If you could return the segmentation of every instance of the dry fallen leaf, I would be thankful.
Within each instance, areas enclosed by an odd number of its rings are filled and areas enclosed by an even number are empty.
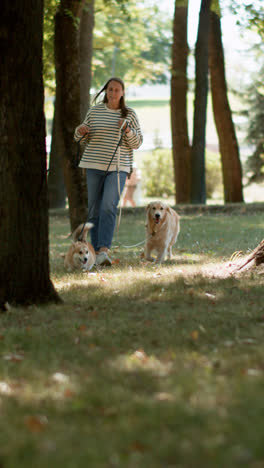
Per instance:
[[[88,345],[90,349],[92,349],[96,348],[96,344],[92,343],[88,343],[90,344]]]
[[[119,264],[120,263],[120,259],[116,258],[118,259],[113,259],[112,262],[112,264]]]
[[[143,351],[145,350],[138,349],[140,350],[136,350],[132,355],[132,357],[134,357],[143,362],[147,361],[148,359],[148,358],[145,352]]]
[[[199,332],[196,330],[195,330],[191,332],[191,336],[192,340],[196,341],[199,337]]]
[[[206,291],[205,296],[209,298],[207,299],[214,300],[216,299],[216,296],[210,293],[207,293]]]
[[[204,326],[200,324],[199,326],[199,330],[204,333],[206,333],[206,330]]]
[[[23,360],[24,358],[25,357],[21,354],[12,353],[5,355],[3,357],[4,360],[15,362],[19,362]]]
[[[247,369],[246,372],[247,375],[252,376],[259,376],[261,375],[261,371],[258,369]]]
[[[159,401],[172,401],[173,399],[173,395],[169,393],[164,392],[160,392],[158,393],[157,393],[153,396]]]
[[[245,344],[249,344],[249,345],[257,343],[255,342],[257,341],[251,338],[247,338],[242,340],[241,341]]]
[[[97,318],[99,314],[98,311],[99,310],[93,309],[89,314],[89,318]]]
[[[66,375],[60,372],[57,372],[53,374],[52,377],[53,380],[59,383],[65,383],[69,381],[69,377]]]
[[[0,394],[10,395],[12,392],[12,390],[9,384],[3,381],[1,382],[0,383]]]
[[[43,431],[46,427],[48,423],[48,420],[46,416],[42,415],[36,415],[34,416],[30,416],[25,418],[25,424],[30,431],[33,432],[39,432]]]
[[[72,398],[75,394],[71,389],[65,389],[64,393],[64,397],[68,398]]]
[[[138,441],[135,441],[131,446],[131,450],[134,451],[142,453],[148,448],[145,445]]]

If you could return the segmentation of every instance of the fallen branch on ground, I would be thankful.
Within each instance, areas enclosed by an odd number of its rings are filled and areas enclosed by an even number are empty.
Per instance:
[[[244,262],[235,269],[235,272],[241,271],[245,270],[243,269],[249,270],[249,269],[259,265],[264,262],[264,238],[260,243],[247,258]]]

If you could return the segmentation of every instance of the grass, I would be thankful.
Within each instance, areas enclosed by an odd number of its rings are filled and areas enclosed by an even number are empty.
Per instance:
[[[125,249],[124,244],[131,245],[144,239],[144,211],[124,209],[119,232],[115,239],[112,255],[115,260],[113,267],[88,274],[78,272],[69,274],[64,271],[62,255],[69,246],[69,224],[66,216],[53,214],[50,220],[50,250],[52,279],[65,304],[12,309],[0,316],[0,468],[86,467],[99,468],[245,467],[259,468],[264,466],[263,427],[264,350],[263,337],[264,326],[263,277],[260,270],[235,277],[226,275],[232,252],[240,250],[245,254],[262,240],[264,224],[263,213],[255,211],[210,214],[192,213],[181,215],[181,232],[171,261],[158,267],[140,260],[141,247]]]

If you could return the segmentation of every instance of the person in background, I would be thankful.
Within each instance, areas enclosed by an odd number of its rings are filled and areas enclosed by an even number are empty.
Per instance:
[[[88,220],[95,225],[91,230],[91,241],[96,253],[96,264],[111,266],[112,262],[109,253],[114,233],[118,203],[126,181],[127,176],[131,173],[133,166],[133,150],[139,148],[143,140],[138,118],[134,110],[125,104],[125,84],[119,77],[111,77],[96,95],[93,101],[93,105],[88,111],[83,123],[75,129],[74,139],[78,142],[83,136],[86,144],[78,167],[86,169],[88,196]],[[97,101],[102,94],[103,98],[99,102]],[[120,146],[118,144],[122,135]]]
[[[140,181],[139,173],[136,168],[135,166],[130,177],[126,181],[125,186],[125,190],[123,200],[123,207],[125,207],[129,202],[132,207],[136,207],[136,203],[134,199],[135,192],[139,181]]]

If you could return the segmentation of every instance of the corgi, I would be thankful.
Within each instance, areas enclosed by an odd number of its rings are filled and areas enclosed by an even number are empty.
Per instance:
[[[96,257],[95,251],[93,247],[87,240],[87,233],[93,226],[92,222],[79,225],[72,235],[73,242],[68,251],[65,257],[64,264],[65,268],[69,271],[73,271],[75,269],[87,271],[91,270],[95,263]]]

